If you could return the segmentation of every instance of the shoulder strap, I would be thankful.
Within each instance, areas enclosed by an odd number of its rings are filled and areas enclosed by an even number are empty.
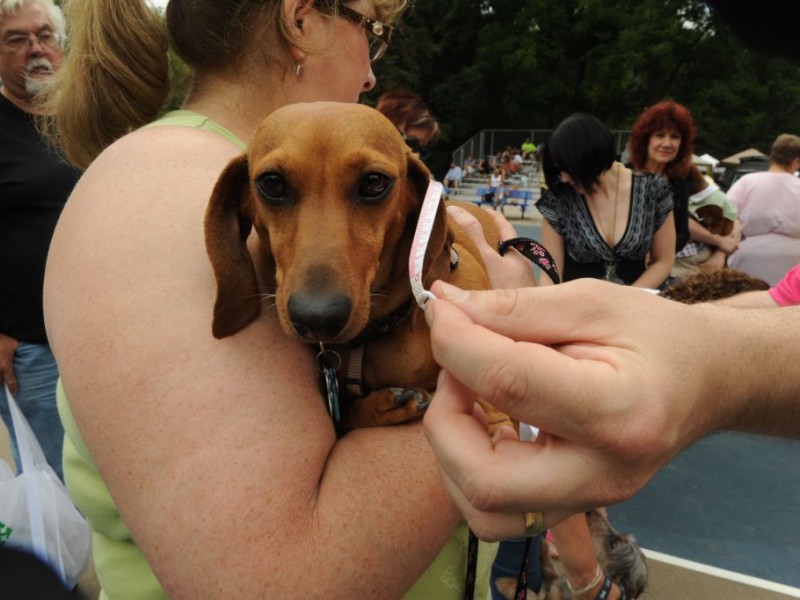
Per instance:
[[[245,149],[247,145],[231,132],[219,124],[204,115],[188,110],[175,110],[167,113],[157,120],[144,127],[151,127],[167,125],[172,125],[199,128],[216,134],[230,141],[242,149]]]

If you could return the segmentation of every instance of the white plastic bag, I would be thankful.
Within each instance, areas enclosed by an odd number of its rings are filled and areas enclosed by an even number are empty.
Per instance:
[[[35,436],[6,385],[6,393],[23,471],[15,477],[6,462],[0,459],[0,544],[21,548],[32,552],[50,565],[69,588],[75,587],[79,577],[88,565],[90,552],[91,536],[87,522],[75,506],[67,489],[47,462]]]

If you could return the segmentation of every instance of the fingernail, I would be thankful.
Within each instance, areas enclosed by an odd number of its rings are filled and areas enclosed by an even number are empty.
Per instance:
[[[494,446],[501,440],[502,436],[500,429],[498,428],[494,433],[491,440],[492,446]]]
[[[446,372],[443,368],[439,373],[437,380],[436,388],[439,389],[444,383],[446,376]]]
[[[463,300],[467,299],[469,292],[451,284],[445,282],[441,282],[441,290],[445,298],[451,300]]]

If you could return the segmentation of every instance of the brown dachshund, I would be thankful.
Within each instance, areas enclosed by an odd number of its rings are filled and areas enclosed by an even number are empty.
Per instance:
[[[413,298],[409,281],[408,258],[421,207],[431,176],[427,168],[407,146],[395,126],[378,111],[362,105],[321,102],[287,106],[272,113],[259,127],[247,151],[230,162],[217,182],[207,210],[205,226],[207,249],[218,284],[212,331],[217,339],[233,335],[257,318],[264,300],[273,301],[283,330],[292,337],[336,353],[343,362],[336,375],[343,380],[352,347],[363,347],[363,363],[360,377],[365,396],[346,400],[340,429],[397,423],[420,417],[434,390],[439,369],[432,358],[428,328]],[[439,206],[425,256],[423,282],[426,288],[438,278],[467,289],[486,289],[489,285],[486,269],[473,242],[455,223],[448,221],[444,205]],[[488,244],[496,248],[500,235],[492,219],[480,208],[465,205],[482,223]],[[509,422],[503,414],[491,413],[490,423]],[[247,247],[252,228],[257,235]]]

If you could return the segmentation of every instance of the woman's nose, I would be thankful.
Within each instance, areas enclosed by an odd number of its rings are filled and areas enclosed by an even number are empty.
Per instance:
[[[376,78],[371,67],[370,68],[369,73],[363,87],[363,92],[367,92],[371,90],[375,87],[376,83]]]

